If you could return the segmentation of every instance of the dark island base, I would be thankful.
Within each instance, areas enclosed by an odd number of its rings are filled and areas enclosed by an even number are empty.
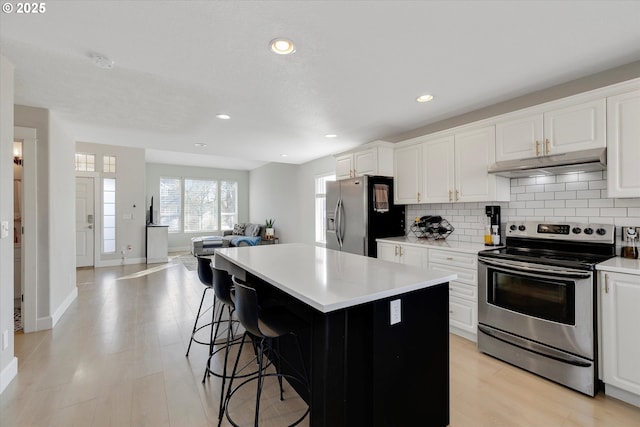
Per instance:
[[[264,296],[278,299],[306,322],[298,333],[311,385],[311,396],[295,382],[291,384],[310,405],[310,427],[366,427],[447,426],[449,422],[449,348],[448,325],[448,284],[446,283],[394,297],[324,314],[283,293],[254,276],[247,274],[247,280],[256,285]],[[285,337],[280,344],[282,353],[289,362],[299,365],[299,357],[292,337]],[[390,326],[390,301],[401,299],[401,322]]]

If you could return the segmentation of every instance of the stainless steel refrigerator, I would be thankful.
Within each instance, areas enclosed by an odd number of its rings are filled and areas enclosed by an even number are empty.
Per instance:
[[[405,209],[403,205],[393,205],[393,178],[377,176],[363,176],[361,177],[327,183],[326,207],[327,211],[327,248],[373,257],[377,257],[377,238],[399,236],[405,235]]]

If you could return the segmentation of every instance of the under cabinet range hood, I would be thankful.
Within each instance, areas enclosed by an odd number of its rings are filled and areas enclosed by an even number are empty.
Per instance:
[[[606,169],[606,148],[596,148],[587,150],[530,158],[497,162],[488,168],[488,173],[511,178],[525,177],[545,175],[554,175],[575,172],[584,172],[601,171]]]

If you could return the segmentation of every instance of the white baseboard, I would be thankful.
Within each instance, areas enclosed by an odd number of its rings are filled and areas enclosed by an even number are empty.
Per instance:
[[[18,358],[14,357],[9,363],[0,373],[0,395],[5,389],[17,375],[18,369]]]
[[[635,394],[611,385],[609,384],[605,384],[605,394],[635,406],[640,407],[640,395]]]
[[[39,331],[51,329],[53,328],[53,321],[52,316],[47,316],[43,317],[40,317],[36,319],[36,327],[35,331]]]
[[[178,252],[189,252],[191,251],[191,247],[189,246],[182,246],[180,247],[169,247],[168,250],[169,253]]]
[[[65,299],[55,311],[51,316],[52,322],[52,328],[55,326],[62,316],[66,311],[74,300],[78,297],[78,291],[77,286],[74,286],[72,290]]]
[[[96,261],[95,267],[109,267],[122,265],[141,264],[146,264],[146,258],[125,258],[124,260],[120,259],[108,260],[100,261]]]

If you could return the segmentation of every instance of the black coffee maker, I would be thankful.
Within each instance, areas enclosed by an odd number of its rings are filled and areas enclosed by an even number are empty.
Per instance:
[[[500,206],[491,205],[489,206],[485,206],[485,210],[486,218],[484,226],[485,229],[484,234],[484,241],[485,245],[490,246],[496,246],[500,245],[501,241],[500,226],[501,221],[500,212]]]

